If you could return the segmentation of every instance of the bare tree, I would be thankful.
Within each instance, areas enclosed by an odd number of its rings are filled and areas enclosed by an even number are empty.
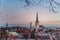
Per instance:
[[[32,5],[37,5],[35,4],[40,5],[41,3],[43,7],[44,6],[43,3],[46,2],[49,6],[49,10],[50,10],[55,13],[58,12],[54,9],[60,6],[60,3],[55,0],[21,0],[19,1],[24,1],[26,3],[24,4],[26,7],[30,7]]]

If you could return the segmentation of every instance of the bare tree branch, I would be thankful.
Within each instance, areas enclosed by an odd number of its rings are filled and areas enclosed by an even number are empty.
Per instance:
[[[54,9],[54,8],[52,4],[52,1],[50,0],[49,1],[51,9],[55,14],[56,12]]]
[[[25,1],[28,7],[30,5],[30,1],[29,0],[25,0]]]
[[[27,8],[27,7],[32,5],[33,8],[33,5],[36,5],[36,4],[38,5],[41,4],[41,6],[45,6],[43,5],[43,2],[46,2],[47,1],[47,4],[49,4],[50,8],[52,12],[56,13],[58,11],[55,10],[55,8],[59,7],[60,3],[56,2],[55,0],[23,0],[24,1]],[[36,2],[36,1],[38,1]],[[35,4],[34,4],[35,3]]]
[[[57,2],[53,0],[50,0],[56,4],[56,5],[60,5],[60,3]]]

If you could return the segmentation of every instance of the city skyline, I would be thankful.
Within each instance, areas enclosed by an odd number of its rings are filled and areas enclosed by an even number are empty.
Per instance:
[[[6,24],[7,22],[11,24],[29,24],[31,21],[34,25],[35,23],[36,14],[38,11],[39,18],[38,16],[40,24],[60,24],[60,11],[59,12],[60,9],[60,8],[55,9],[59,11],[58,13],[56,13],[50,12],[48,8],[44,7],[43,8],[39,6],[34,5],[36,6],[26,8],[22,5],[25,5],[22,3],[25,3],[18,0],[1,0],[1,9],[0,7],[1,11],[0,20],[0,24]]]

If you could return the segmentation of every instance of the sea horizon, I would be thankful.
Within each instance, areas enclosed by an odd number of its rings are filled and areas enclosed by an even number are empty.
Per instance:
[[[30,24],[8,24],[8,27],[19,26],[19,27],[23,27],[30,28]],[[50,28],[60,28],[60,25],[58,24],[53,24],[55,25],[51,24],[50,25],[46,24],[48,25],[41,24],[45,27]],[[6,27],[6,24],[0,24],[0,27]],[[34,26],[36,25],[32,25],[32,28],[36,27]]]

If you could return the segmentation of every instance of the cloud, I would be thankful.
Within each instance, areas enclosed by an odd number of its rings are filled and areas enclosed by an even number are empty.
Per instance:
[[[60,24],[60,21],[45,21],[47,22],[43,22],[43,24]]]

